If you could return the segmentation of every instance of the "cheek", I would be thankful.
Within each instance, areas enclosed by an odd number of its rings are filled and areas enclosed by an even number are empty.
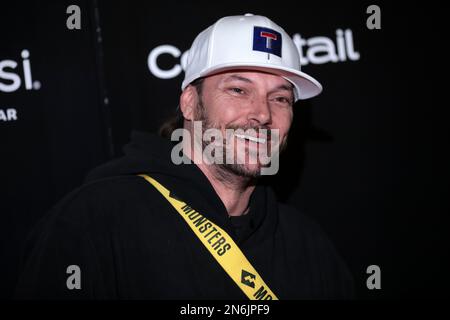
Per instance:
[[[217,122],[223,127],[225,128],[231,125],[237,124],[241,124],[243,122],[244,114],[242,111],[242,108],[239,108],[233,105],[227,104],[222,104],[216,115]]]
[[[212,97],[204,102],[209,120],[215,123],[221,127],[225,127],[232,123],[238,122],[242,116],[242,112],[243,108],[237,103],[231,99],[218,95],[220,96]]]
[[[273,128],[275,128],[279,129],[280,133],[280,137],[287,135],[291,126],[293,119],[293,114],[292,109],[289,109],[285,110],[278,110],[277,112],[273,112]]]

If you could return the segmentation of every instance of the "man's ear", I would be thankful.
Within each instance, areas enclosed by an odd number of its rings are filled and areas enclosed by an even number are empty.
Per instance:
[[[189,85],[182,93],[180,96],[180,100],[179,102],[180,108],[184,118],[187,120],[193,121],[195,112],[194,112],[198,102],[198,96],[197,91],[193,86]]]

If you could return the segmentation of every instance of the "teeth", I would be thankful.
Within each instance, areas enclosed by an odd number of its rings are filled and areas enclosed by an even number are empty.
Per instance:
[[[266,141],[267,140],[263,138],[259,138],[247,135],[235,134],[236,137],[242,139],[246,139],[254,142],[261,143],[265,143]]]

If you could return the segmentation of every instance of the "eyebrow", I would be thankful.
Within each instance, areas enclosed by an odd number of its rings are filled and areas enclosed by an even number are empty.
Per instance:
[[[250,79],[237,75],[231,75],[228,77],[223,81],[224,83],[229,82],[234,80],[238,80],[243,81],[248,83],[252,83],[254,82]]]
[[[293,90],[294,88],[292,84],[286,85],[282,84],[284,85],[281,85],[277,87],[273,90],[272,91],[284,90],[289,91]]]

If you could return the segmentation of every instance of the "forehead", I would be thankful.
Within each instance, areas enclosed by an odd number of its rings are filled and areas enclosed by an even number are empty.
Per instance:
[[[293,88],[292,84],[281,76],[262,71],[252,70],[229,70],[212,75],[205,78],[205,82],[215,85],[225,84],[229,82],[238,82],[247,83],[251,85],[264,85],[268,87],[278,87],[282,86],[291,89]]]

